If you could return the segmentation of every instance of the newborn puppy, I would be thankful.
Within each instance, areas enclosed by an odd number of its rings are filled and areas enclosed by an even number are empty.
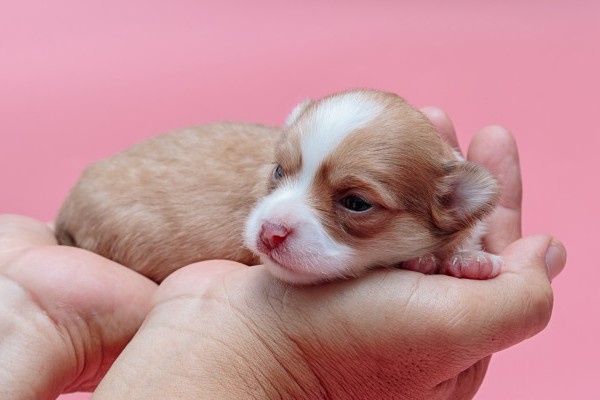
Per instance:
[[[481,252],[482,219],[494,209],[499,191],[496,181],[484,168],[465,161],[457,152],[441,140],[425,116],[394,94],[368,90],[355,90],[300,104],[294,109],[281,130],[254,125],[223,123],[175,132],[147,140],[122,153],[88,167],[62,208],[55,226],[59,243],[85,248],[121,263],[159,282],[176,269],[196,261],[222,258],[253,265],[260,260],[276,278],[295,284],[309,284],[358,275],[370,268],[382,266],[401,266],[426,273],[439,272],[466,278],[487,279],[499,274],[501,262],[498,257]]]

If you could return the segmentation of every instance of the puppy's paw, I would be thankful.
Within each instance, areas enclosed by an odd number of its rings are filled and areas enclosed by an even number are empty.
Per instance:
[[[418,272],[429,275],[438,273],[440,269],[441,265],[440,259],[431,254],[414,259],[402,263],[402,268],[408,270]]]
[[[454,254],[441,262],[440,269],[440,273],[460,278],[484,280],[493,278],[500,274],[503,262],[501,257],[481,251],[463,251]]]

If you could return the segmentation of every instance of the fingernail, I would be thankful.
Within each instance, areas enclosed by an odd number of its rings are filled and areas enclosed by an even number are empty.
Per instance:
[[[562,271],[566,263],[566,250],[562,244],[557,241],[553,241],[549,247],[546,253],[545,259],[549,277],[551,281]]]

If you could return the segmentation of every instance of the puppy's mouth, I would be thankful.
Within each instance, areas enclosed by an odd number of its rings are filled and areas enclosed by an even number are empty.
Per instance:
[[[275,250],[267,254],[263,254],[263,262],[267,268],[274,276],[283,281],[295,285],[309,285],[319,283],[328,279],[325,276],[309,271],[301,264],[290,262],[291,254],[287,253],[283,256],[277,253],[279,252]]]
[[[261,240],[257,240],[256,245],[257,249],[260,254],[261,258],[266,259],[272,263],[277,265],[291,272],[295,272],[297,269],[292,267],[288,265],[290,263],[285,259],[289,259],[292,252],[286,248],[286,244],[283,244],[276,248],[271,248],[264,244]]]
[[[320,252],[313,249],[314,245],[301,242],[292,237],[288,237],[285,241],[272,245],[271,241],[264,241],[260,238],[256,239],[254,250],[258,253],[262,262],[267,268],[270,273],[281,281],[294,285],[308,285],[320,283],[344,276],[344,274],[336,273],[336,269],[332,265],[332,257],[322,257]]]
[[[288,257],[283,257],[279,255],[277,251],[274,250],[264,254],[272,264],[276,265],[276,266],[292,273],[301,273],[303,272],[289,263],[288,260],[284,259]]]

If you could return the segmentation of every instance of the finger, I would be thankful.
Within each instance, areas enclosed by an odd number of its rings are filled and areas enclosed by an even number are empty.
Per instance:
[[[208,287],[214,284],[215,279],[219,279],[221,275],[238,270],[249,268],[247,265],[227,260],[211,260],[192,264],[179,269],[167,277],[161,284],[159,289],[154,298],[154,303],[158,304],[178,297],[187,296],[198,296],[199,293],[203,293],[203,289]]]
[[[34,306],[27,308],[27,318],[34,319],[39,311],[50,324],[37,323],[33,335],[45,335],[47,340],[55,339],[54,334],[59,330],[64,336],[58,345],[51,346],[37,357],[31,357],[23,364],[24,368],[13,368],[14,375],[26,373],[46,361],[43,357],[53,357],[57,368],[37,377],[34,386],[40,388],[49,385],[60,391],[90,390],[99,381],[110,364],[137,330],[150,307],[156,284],[131,270],[90,252],[66,246],[57,246],[53,232],[47,224],[27,217],[12,215],[0,215],[0,276],[5,283],[32,297]],[[72,357],[63,358],[50,354],[55,351],[64,354],[70,354],[86,362],[71,363]],[[3,293],[5,301],[9,293]]]
[[[549,321],[552,309],[553,297],[550,281],[566,266],[566,252],[564,246],[556,239],[548,235],[537,235],[520,239],[508,246],[501,255],[505,262],[505,271],[494,280],[488,281],[494,290],[491,297],[487,300],[491,307],[492,301],[499,301],[497,304],[501,313],[499,318],[495,318],[496,322],[497,332],[505,332],[504,337],[494,350],[498,351],[517,343],[534,335],[543,329]]]
[[[484,245],[488,251],[498,254],[514,241],[521,237],[521,212],[522,190],[521,175],[518,152],[516,143],[510,132],[501,126],[491,126],[483,129],[472,140],[468,150],[467,158],[471,161],[484,166],[492,172],[499,181],[502,191],[498,206],[490,218],[488,227],[489,232],[484,239]]]
[[[455,129],[453,124],[448,115],[442,110],[436,107],[429,106],[421,108],[421,112],[428,118],[433,125],[440,136],[448,143],[454,148],[458,149],[460,151]]]
[[[467,351],[472,348],[480,353],[472,353],[475,359],[483,354],[489,354],[505,349],[533,336],[545,328],[550,319],[553,303],[553,294],[549,281],[565,267],[566,253],[561,243],[547,234],[520,239],[511,244],[501,255],[504,259],[505,267],[504,272],[494,279],[483,282],[462,281],[467,284],[461,289],[474,301],[464,304],[463,319],[455,319],[455,340]],[[460,334],[465,335],[461,341]],[[468,338],[465,332],[469,332]]]
[[[7,251],[13,253],[16,251],[33,246],[56,245],[56,240],[50,228],[45,224],[34,219],[22,216],[5,214],[7,215],[0,215],[0,251],[5,255]]]
[[[552,280],[562,271],[566,264],[567,254],[565,247],[559,240],[547,235],[537,235],[521,239],[518,243],[524,242],[529,244],[530,248],[525,248],[524,245],[512,245],[507,248],[505,252],[505,264],[502,273],[510,273],[523,274],[532,271],[539,273],[545,273],[548,279]],[[539,271],[532,269],[536,267]]]

